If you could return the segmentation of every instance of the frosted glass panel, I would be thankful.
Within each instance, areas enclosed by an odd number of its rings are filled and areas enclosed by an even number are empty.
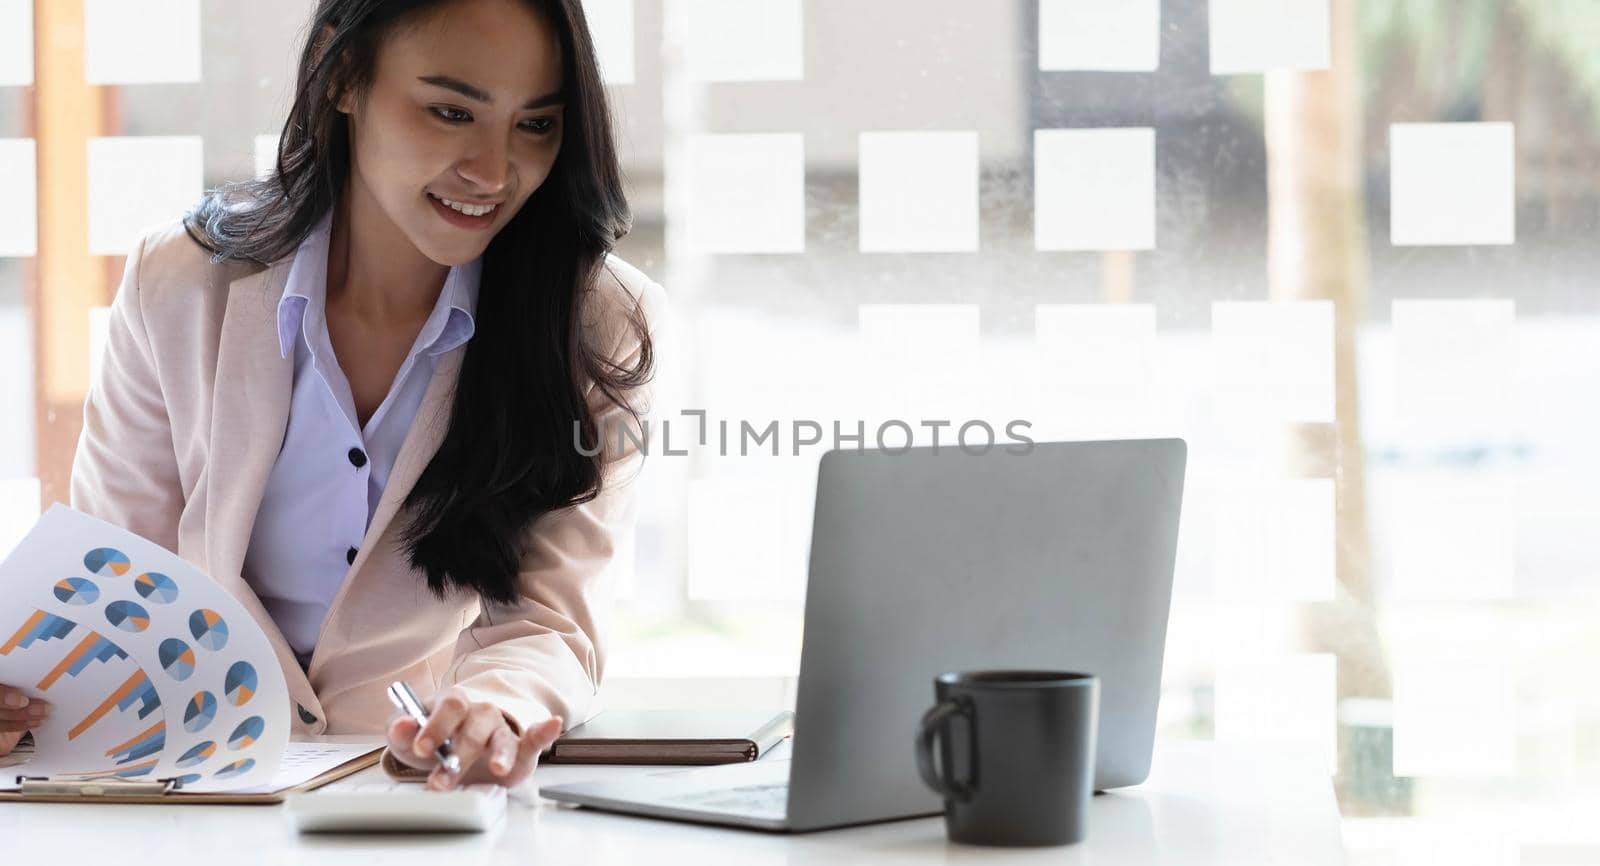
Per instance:
[[[1041,250],[1141,250],[1155,247],[1155,130],[1133,127],[1129,129],[1055,129],[1035,131],[1035,246]]]
[[[88,144],[90,255],[125,255],[136,243],[144,230],[179,218],[203,194],[203,149],[200,137],[178,136],[170,137],[108,137],[91,139]]]
[[[85,24],[86,76],[90,84],[121,84],[195,82],[201,78],[200,0],[84,0]]]
[[[1147,304],[1038,305],[1035,310],[1035,359],[1027,366],[1040,371],[1034,438],[1089,438],[1147,433],[1154,424],[1153,370],[1155,347],[1155,308]]]
[[[1330,0],[1209,0],[1211,71],[1215,74],[1250,73],[1282,68],[1295,69],[1324,69],[1330,64]]]
[[[690,80],[709,82],[795,80],[803,77],[803,43],[802,6],[800,0],[678,0],[667,8],[684,10],[688,17],[686,30],[686,67]]]
[[[1515,240],[1515,132],[1511,123],[1430,123],[1426,124],[1393,124],[1390,129],[1391,163],[1391,241],[1396,245],[1429,245],[1512,244]]]
[[[1251,428],[1273,423],[1330,422],[1333,416],[1333,309],[1330,301],[1295,302],[1215,302],[1211,311],[1216,364],[1217,414],[1221,424]]]
[[[1335,575],[1335,489],[1332,479],[1244,479],[1235,474],[1221,485],[1220,500],[1211,511],[1215,534],[1213,566],[1216,590],[1220,598],[1244,601],[1331,601],[1334,597]]]
[[[29,257],[37,254],[37,163],[36,142],[31,138],[18,139],[0,139],[0,190],[5,190],[5,195],[0,197],[0,257]]]
[[[632,84],[635,78],[635,19],[634,0],[583,0],[583,8],[595,46],[604,82],[608,84]]]
[[[1160,0],[1042,0],[1039,4],[1039,69],[1046,70],[1152,71],[1158,68],[1160,40]]]
[[[800,134],[743,134],[739,135],[694,135],[688,139],[689,201],[687,233],[691,250],[703,253],[799,253],[805,249],[805,191],[804,140]]]
[[[976,132],[894,132],[866,132],[860,135],[860,248],[861,252],[974,251],[978,246],[978,137]]]
[[[27,86],[33,83],[34,54],[33,50],[34,32],[32,13],[33,0],[0,0],[0,87],[15,86]]]

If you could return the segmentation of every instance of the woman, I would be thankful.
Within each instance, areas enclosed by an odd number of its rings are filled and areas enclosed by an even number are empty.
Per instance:
[[[214,189],[193,212],[147,234],[131,255],[113,309],[101,376],[91,388],[73,470],[72,505],[174,549],[232,591],[268,632],[286,672],[297,734],[386,732],[390,773],[422,775],[437,789],[479,782],[518,784],[567,720],[583,721],[603,676],[600,622],[615,545],[633,525],[632,485],[653,363],[649,325],[664,304],[662,287],[609,252],[630,224],[601,80],[579,0],[323,0],[316,10],[274,176]],[[0,755],[11,750],[45,705],[13,706],[22,693],[0,687]],[[395,715],[383,692],[396,679],[430,696],[427,727]],[[463,770],[435,767],[434,746],[450,738]]]

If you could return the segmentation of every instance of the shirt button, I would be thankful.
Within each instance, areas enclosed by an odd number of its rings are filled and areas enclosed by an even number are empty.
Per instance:
[[[351,448],[347,455],[350,462],[357,468],[363,467],[367,462],[367,456],[361,448]]]
[[[347,551],[347,564],[353,564],[358,552],[357,547],[350,547]]]

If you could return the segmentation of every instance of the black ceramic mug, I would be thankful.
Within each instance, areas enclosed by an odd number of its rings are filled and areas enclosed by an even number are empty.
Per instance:
[[[1086,673],[1014,670],[943,673],[933,680],[937,704],[926,712],[919,725],[916,747],[918,769],[926,785],[944,797],[947,834],[952,841],[979,845],[1034,846],[1071,844],[1084,839],[1093,783],[1099,696],[1099,679]],[[934,756],[935,741],[940,752],[937,767]]]

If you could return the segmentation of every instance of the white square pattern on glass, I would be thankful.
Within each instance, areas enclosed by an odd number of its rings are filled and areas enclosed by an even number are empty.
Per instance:
[[[1335,488],[1332,479],[1249,478],[1230,473],[1227,481],[1219,485],[1218,501],[1212,509],[1214,530],[1213,576],[1218,597],[1227,600],[1292,602],[1333,600],[1335,581]]]
[[[1035,307],[1035,359],[1029,367],[1040,371],[1035,426],[1036,437],[1089,438],[1146,433],[1153,424],[1153,365],[1156,335],[1154,306],[1147,304],[1042,304]]]
[[[264,177],[276,171],[277,155],[280,138],[278,134],[255,135],[253,142],[253,152],[256,177]]]
[[[1479,446],[1486,442],[1503,444],[1511,434],[1508,425],[1513,416],[1512,383],[1516,362],[1513,339],[1516,314],[1513,299],[1476,299],[1468,300],[1395,300],[1392,305],[1394,368],[1394,417],[1408,440],[1422,447]]]
[[[978,134],[974,131],[884,131],[859,134],[860,246],[861,252],[970,252],[978,249]]]
[[[1041,0],[1039,7],[1039,69],[1044,70],[1089,70],[1147,72],[1158,69],[1160,40],[1160,0]]]
[[[41,489],[39,480],[35,478],[0,478],[0,559],[4,559],[31,529],[41,514]]]
[[[1265,659],[1231,659],[1218,665],[1215,687],[1215,729],[1217,742],[1291,746],[1298,752],[1319,756],[1329,775],[1337,771],[1336,720],[1336,658],[1331,654],[1309,654]]]
[[[800,0],[680,0],[667,9],[682,9],[687,15],[685,57],[687,75],[691,81],[714,82],[800,80],[804,75],[802,5]]]
[[[804,167],[804,139],[799,133],[772,133],[768,134],[710,134],[689,136],[687,149],[690,178],[687,234],[691,251],[699,253],[803,253],[805,237]]]
[[[802,541],[795,532],[797,507],[793,483],[773,483],[772,477],[693,478],[688,485],[688,596],[697,600],[770,599],[797,600],[804,596],[803,565],[805,558]]]
[[[1116,129],[1043,129],[1035,131],[1035,245],[1038,250],[1147,250],[1155,247],[1155,131],[1148,128]]]
[[[1211,72],[1217,75],[1262,72],[1273,69],[1328,69],[1331,55],[1330,0],[1209,0],[1210,52]]]
[[[635,79],[635,19],[634,0],[583,0],[582,5],[595,47],[604,82],[608,84],[632,84]]]
[[[1516,549],[1516,488],[1506,474],[1492,471],[1470,472],[1457,469],[1414,472],[1381,481],[1394,512],[1385,520],[1394,537],[1392,596],[1403,599],[1441,601],[1510,599],[1515,593]]]
[[[201,0],[84,0],[86,68],[87,81],[91,84],[125,84],[198,82],[201,77]]]
[[[978,304],[862,304],[858,308],[862,381],[878,389],[874,398],[863,403],[879,414],[866,416],[867,447],[880,447],[875,437],[879,424],[896,419],[911,428],[913,445],[933,445],[936,436],[940,446],[958,447],[956,437],[962,424],[981,415],[981,401],[978,392],[980,353]],[[906,432],[898,427],[884,431],[884,447],[902,448]],[[922,422],[950,421],[947,429],[926,425]],[[972,441],[971,448],[981,447],[982,442]]]
[[[1225,426],[1257,427],[1262,424],[1332,422],[1334,405],[1333,308],[1329,301],[1301,301],[1293,302],[1216,302],[1211,306],[1218,418]]]
[[[203,194],[203,140],[196,136],[95,138],[88,141],[89,239],[91,255],[126,255],[139,238],[143,230],[168,221],[185,212]]]
[[[33,0],[0,0],[0,87],[29,86],[33,83],[34,54],[33,50],[34,32],[32,16]]]
[[[1390,127],[1391,169],[1391,242],[1396,245],[1505,245],[1515,243],[1515,130],[1511,122],[1395,124]]]
[[[29,257],[37,255],[37,157],[35,140],[30,138],[0,139],[0,190],[5,190],[5,195],[0,197],[0,257]]]
[[[1496,659],[1426,658],[1401,658],[1394,660],[1394,718],[1393,773],[1398,776],[1446,777],[1509,776],[1516,770],[1516,723],[1513,680],[1505,662]]]

